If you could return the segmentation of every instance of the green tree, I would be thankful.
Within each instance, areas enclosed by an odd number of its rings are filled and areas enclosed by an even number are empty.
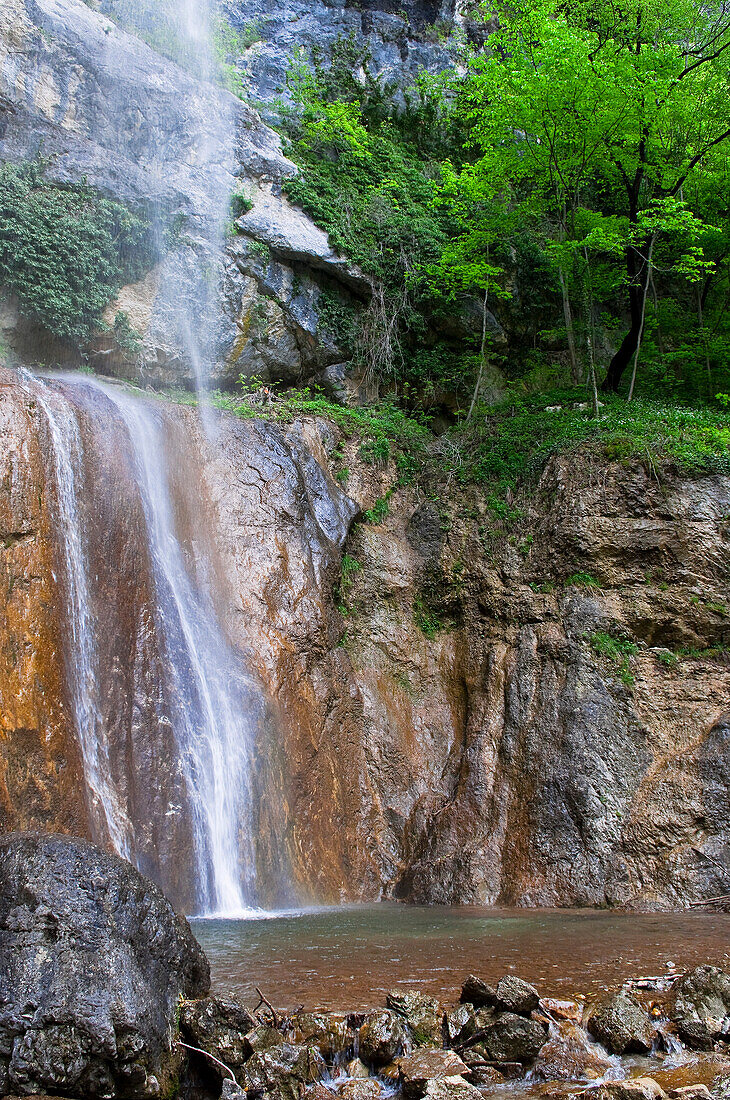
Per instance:
[[[701,240],[702,211],[689,206],[701,183],[723,177],[725,147],[730,137],[730,94],[727,52],[730,48],[730,6],[723,0],[698,5],[692,0],[590,0],[518,0],[496,7],[499,22],[485,49],[472,53],[466,78],[457,84],[458,109],[469,125],[471,142],[478,155],[473,169],[482,183],[482,198],[501,199],[505,207],[521,206],[525,224],[535,218],[556,246],[554,253],[573,371],[577,369],[569,286],[569,258],[586,247],[577,231],[578,213],[583,207],[609,220],[613,250],[620,231],[627,327],[608,368],[604,388],[615,390],[640,349],[658,242],[662,238],[665,263],[686,277],[699,280],[712,270],[704,264]],[[481,232],[477,216],[472,232]]]

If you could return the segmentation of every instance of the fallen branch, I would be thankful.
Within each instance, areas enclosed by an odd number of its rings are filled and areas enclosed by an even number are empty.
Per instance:
[[[181,1040],[177,1040],[177,1045],[191,1051],[202,1055],[215,1063],[229,1074],[234,1083],[237,1083],[234,1073],[227,1065],[208,1052],[200,1048],[187,1044]]]
[[[688,907],[700,907],[706,905],[724,902],[730,902],[730,894],[726,894],[690,903],[689,903]]]
[[[278,1014],[269,1001],[263,994],[259,988],[255,987],[256,991],[260,998],[260,1000],[254,1011],[255,1014],[262,1005],[266,1006],[272,1015],[273,1024],[274,1028],[279,1028],[280,1024]]]

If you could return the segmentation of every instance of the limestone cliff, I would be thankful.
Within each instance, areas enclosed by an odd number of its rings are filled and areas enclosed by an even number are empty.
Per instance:
[[[202,540],[213,540],[222,620],[241,657],[262,684],[269,705],[258,748],[257,858],[267,900],[399,897],[419,902],[668,906],[726,891],[728,862],[730,669],[719,648],[730,640],[726,594],[730,478],[623,465],[589,452],[550,460],[534,495],[524,500],[525,523],[508,536],[495,531],[482,493],[447,483],[397,491],[382,525],[356,521],[393,482],[393,470],[367,466],[329,423],[309,420],[285,425],[223,416],[214,444],[202,437],[194,410],[165,404],[164,417],[181,474],[176,494],[187,552],[196,561]],[[3,437],[0,497],[2,575],[0,784],[3,829],[32,826],[71,832],[94,829],[79,789],[79,756],[68,708],[52,485],[42,412],[8,372],[0,392]],[[155,719],[157,672],[149,632],[149,574],[135,516],[118,512],[127,473],[103,402],[90,408],[74,388],[95,471],[88,486],[104,622],[116,622],[105,658],[110,690],[104,713],[116,747],[111,761],[138,832],[138,862],[184,905],[189,897],[185,817],[170,810],[180,803],[179,776],[169,774],[165,727]],[[343,446],[351,475],[344,493],[333,475]],[[342,550],[361,565],[342,591]],[[618,662],[601,652],[604,638],[623,640]],[[195,501],[204,500],[207,518],[200,531]],[[141,774],[129,775],[130,753],[143,762]]]

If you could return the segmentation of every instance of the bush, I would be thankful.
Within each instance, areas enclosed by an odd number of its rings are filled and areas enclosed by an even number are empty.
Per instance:
[[[102,326],[102,313],[122,285],[140,279],[152,264],[152,241],[148,222],[119,203],[106,198],[86,185],[62,185],[46,180],[42,162],[18,165],[0,164],[0,283],[17,295],[22,313],[35,320],[55,336],[83,347]],[[118,329],[127,335],[122,318]]]

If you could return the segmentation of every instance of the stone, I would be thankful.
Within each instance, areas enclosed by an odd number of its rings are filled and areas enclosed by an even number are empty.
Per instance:
[[[347,1081],[340,1085],[337,1094],[345,1100],[380,1100],[383,1094],[383,1087],[377,1078],[368,1077],[367,1079],[357,1078]]]
[[[471,1004],[460,1004],[453,1010],[449,1011],[446,1015],[446,1039],[448,1043],[454,1045],[465,1040],[473,1035],[477,1029],[475,1014]]]
[[[420,1098],[425,1094],[430,1082],[442,1078],[462,1077],[470,1073],[469,1067],[455,1052],[447,1050],[421,1050],[398,1060],[399,1079],[404,1095],[410,1098]]]
[[[730,1035],[730,975],[716,967],[707,965],[698,967],[682,975],[672,988],[667,1009],[669,1017],[674,1024],[681,1039],[693,1049],[710,1050],[716,1039]]]
[[[260,1024],[247,1033],[245,1037],[249,1052],[256,1052],[260,1053],[282,1044],[282,1033],[275,1028],[265,1024]]]
[[[2,980],[0,1068],[10,1088],[26,1095],[50,1090],[63,1094],[143,1100],[168,1086],[180,1069],[182,1055],[173,1043],[179,999],[206,996],[210,983],[208,963],[184,919],[177,915],[160,890],[122,858],[103,852],[88,842],[57,835],[18,833],[0,837],[0,973]]]
[[[529,1063],[537,1057],[547,1038],[548,1032],[547,1027],[538,1021],[525,1018],[516,1014],[506,1012],[499,1015],[489,1027],[483,1041],[491,1059],[499,1063],[508,1062]]]
[[[262,1052],[255,1052],[246,1063],[242,1072],[247,1090],[264,1093],[273,1092],[283,1100],[298,1100],[304,1087],[322,1080],[327,1074],[327,1066],[318,1049],[313,1046],[300,1046],[282,1042],[278,1047],[272,1047]]]
[[[576,1023],[581,1021],[583,1013],[583,1007],[581,1003],[577,1001],[543,997],[540,1004],[555,1018],[559,1020],[567,1020]]]
[[[647,1011],[633,995],[624,990],[604,994],[596,999],[589,1007],[586,1023],[587,1030],[612,1054],[621,1054],[629,1052],[648,1052],[652,1047],[655,1030],[652,1026]]]
[[[495,989],[474,975],[470,975],[463,984],[460,996],[460,1002],[470,1004],[475,1007],[492,1006],[497,1004],[498,997]]]
[[[184,1040],[212,1055],[233,1071],[236,1075],[254,1049],[246,1034],[255,1028],[256,1022],[248,1010],[236,1000],[210,997],[205,999],[184,1002],[181,1007],[179,1019],[181,1033]],[[225,1072],[209,1060],[209,1068],[224,1078]],[[282,1037],[276,1032],[279,1043]]]
[[[346,1015],[334,1013],[299,1013],[291,1019],[295,1042],[316,1046],[328,1063],[334,1062],[335,1058],[352,1045],[353,1036],[349,1032]]]
[[[377,1066],[390,1064],[402,1051],[407,1035],[405,1024],[399,1016],[389,1010],[369,1014],[359,1031],[359,1052],[364,1061]]]
[[[439,1078],[429,1081],[423,1095],[430,1100],[483,1100],[482,1093],[461,1076]]]
[[[667,1095],[673,1100],[708,1100],[711,1095],[710,1091],[707,1085],[700,1083],[684,1086],[669,1090]]]
[[[443,1038],[443,1027],[444,1011],[436,999],[425,995],[416,989],[406,991],[393,991],[386,996],[386,1003],[388,1008],[404,1019],[410,1030],[413,1039],[416,1044],[434,1043],[441,1045]]]
[[[346,1064],[345,1069],[347,1076],[351,1078],[364,1079],[370,1077],[370,1072],[365,1064],[358,1058],[354,1058]]]
[[[245,1100],[246,1094],[244,1090],[234,1081],[227,1076],[223,1079],[221,1091],[221,1100]]]
[[[647,1076],[643,1076],[627,1080],[605,1082],[596,1089],[590,1091],[591,1100],[661,1100],[667,1095],[659,1084],[652,1078]]]
[[[612,1063],[590,1044],[584,1031],[571,1023],[563,1023],[548,1039],[541,1049],[533,1071],[536,1078],[545,1081],[595,1080],[604,1077],[612,1067]]]
[[[528,983],[515,976],[507,975],[500,980],[496,990],[499,1006],[517,1014],[528,1015],[539,1006],[540,999],[536,989]]]

